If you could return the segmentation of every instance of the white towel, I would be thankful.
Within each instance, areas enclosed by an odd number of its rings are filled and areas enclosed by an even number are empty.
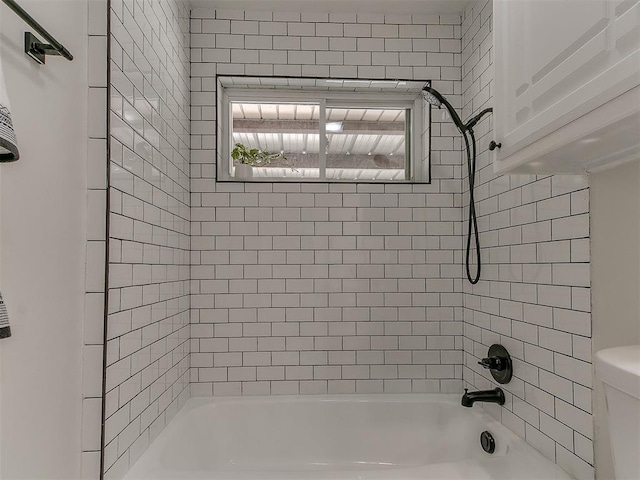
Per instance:
[[[0,44],[0,162],[11,162],[19,159],[19,154],[16,137],[11,117],[9,101],[6,89],[6,86],[2,69],[2,49]],[[0,25],[2,17],[2,4],[0,1]]]
[[[1,293],[0,294],[0,339],[2,338],[11,337],[11,331],[9,323],[8,314]]]

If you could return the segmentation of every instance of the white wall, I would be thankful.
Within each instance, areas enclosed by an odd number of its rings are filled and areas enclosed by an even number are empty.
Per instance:
[[[73,62],[58,58],[48,58],[46,66],[39,67],[23,53],[23,35],[26,25],[3,4],[0,31],[3,65],[22,157],[18,163],[1,165],[0,198],[1,206],[0,258],[2,265],[1,288],[9,310],[13,336],[0,342],[2,384],[0,392],[0,453],[2,478],[44,478],[71,479],[80,477],[81,361],[84,278],[84,253],[86,233],[85,195],[87,126],[86,73],[87,17],[86,2],[75,0],[22,0],[21,5],[63,42],[76,58]]]
[[[605,348],[627,345],[640,344],[640,161],[634,161],[610,170],[592,175],[591,180],[592,277],[593,309],[593,353]],[[604,395],[602,382],[596,379],[594,387],[595,459],[597,477],[604,479],[613,478],[613,468]]]

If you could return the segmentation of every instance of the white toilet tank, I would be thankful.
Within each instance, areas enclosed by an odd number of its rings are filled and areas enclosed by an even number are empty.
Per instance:
[[[596,376],[604,382],[605,392],[616,479],[621,480],[640,480],[640,345],[611,348],[600,351],[596,354],[595,363]]]

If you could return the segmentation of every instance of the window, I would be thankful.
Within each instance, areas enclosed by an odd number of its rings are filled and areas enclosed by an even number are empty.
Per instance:
[[[218,77],[218,181],[244,181],[396,182],[430,183],[429,155],[429,110],[420,93],[424,82],[298,79],[243,77]]]

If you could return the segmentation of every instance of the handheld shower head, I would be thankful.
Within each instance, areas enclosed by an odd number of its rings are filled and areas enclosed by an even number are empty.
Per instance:
[[[457,113],[450,103],[438,91],[428,85],[423,87],[422,93],[424,100],[434,107],[440,108],[444,105],[462,135],[466,149],[467,155],[468,176],[469,182],[469,215],[465,265],[468,280],[474,285],[480,280],[481,265],[479,231],[476,212],[474,191],[476,170],[476,142],[473,128],[485,115],[493,111],[492,108],[488,108],[473,117],[465,124],[461,120]],[[477,266],[476,275],[472,275],[470,267],[471,243],[472,235],[475,236]]]
[[[437,108],[441,108],[442,104],[442,102],[434,95],[429,90],[428,92],[426,89],[422,91],[424,100],[426,101],[431,105]]]
[[[425,86],[423,89],[423,98],[430,104],[440,109],[443,105],[447,109],[452,119],[460,131],[461,133],[465,131],[465,127],[457,113],[451,104],[446,100],[442,94],[433,88],[429,86]]]
[[[450,113],[452,119],[462,134],[471,129],[488,113],[492,112],[492,108],[485,109],[477,115],[472,118],[465,124],[464,124],[451,104],[436,90],[429,86],[425,86],[422,91],[424,100],[436,108],[440,108],[444,105]]]

